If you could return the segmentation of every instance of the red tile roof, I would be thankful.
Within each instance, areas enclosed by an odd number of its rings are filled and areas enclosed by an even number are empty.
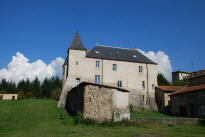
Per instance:
[[[169,95],[174,95],[183,94],[195,91],[195,92],[198,91],[205,89],[205,84],[201,84],[203,85],[198,85],[185,88],[186,89],[179,90]]]
[[[198,74],[200,75],[192,76],[191,79],[192,79],[200,77],[204,77],[205,75],[205,74]]]
[[[157,88],[162,90],[165,91],[170,92],[174,92],[181,89],[186,88],[183,86],[158,86]]]
[[[91,52],[89,51],[91,50],[87,50],[87,53]]]

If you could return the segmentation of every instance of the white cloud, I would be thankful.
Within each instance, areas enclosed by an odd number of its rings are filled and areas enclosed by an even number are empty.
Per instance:
[[[22,53],[18,52],[17,51],[16,56],[13,56],[11,61],[8,65],[8,68],[6,68],[0,69],[0,79],[4,78],[10,81],[18,82],[20,80],[30,78],[28,79],[32,80],[37,76],[41,82],[44,78],[48,77],[57,76],[55,75],[61,76],[62,68],[62,64],[64,63],[64,59],[60,57],[58,57],[49,64],[48,65],[41,60],[38,60],[34,62],[29,62],[29,59],[25,57]]]
[[[158,63],[158,73],[160,73],[164,74],[165,77],[170,81],[172,80],[171,75],[172,71],[172,67],[171,62],[168,55],[165,52],[161,51],[156,52],[156,53],[152,51],[146,52],[140,49],[137,49],[138,51],[153,61],[157,63]]]
[[[13,56],[11,62],[9,63],[7,68],[0,69],[0,80],[3,78],[5,78],[10,81],[18,82],[20,80],[30,78],[28,79],[32,80],[37,76],[41,82],[44,78],[48,77],[57,76],[55,75],[61,76],[62,74],[62,66],[64,62],[64,59],[60,57],[58,57],[49,64],[48,65],[41,60],[38,60],[34,62],[29,62],[29,59],[25,57],[22,53],[18,52],[17,51],[16,56]],[[140,52],[155,62],[158,63],[158,73],[160,73],[164,74],[166,78],[170,81],[171,81],[171,75],[172,69],[171,62],[168,55],[167,55],[162,51],[154,52],[152,51],[146,52],[140,49],[136,49]]]

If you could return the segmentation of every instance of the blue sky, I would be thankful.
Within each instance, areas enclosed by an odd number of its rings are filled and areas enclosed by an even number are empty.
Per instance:
[[[205,56],[205,0],[98,0],[100,1],[94,0],[77,0],[73,1],[65,0],[0,0],[0,63],[0,69],[7,66],[7,65],[11,60],[12,56],[19,52],[23,53],[32,62],[40,59],[48,64],[54,59],[59,56],[65,58],[67,49],[70,45],[76,30],[78,30],[84,44],[90,50],[96,43],[96,39],[101,45],[117,46],[127,48],[133,48],[135,44],[136,47],[145,51],[152,51],[156,52],[162,50],[168,55],[172,65],[173,70],[177,70],[192,71],[192,62],[194,62],[194,69],[205,69],[205,64],[204,60]]]

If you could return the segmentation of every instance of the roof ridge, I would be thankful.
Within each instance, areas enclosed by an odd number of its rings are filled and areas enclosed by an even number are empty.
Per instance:
[[[124,48],[120,47],[116,47],[104,45],[98,45],[100,44],[96,45],[97,46],[101,47],[105,47],[116,48],[121,49],[134,50],[138,50],[136,49]]]
[[[86,49],[83,44],[80,37],[78,32],[76,32],[73,39],[70,47],[69,48],[69,49],[80,50],[86,50]]]

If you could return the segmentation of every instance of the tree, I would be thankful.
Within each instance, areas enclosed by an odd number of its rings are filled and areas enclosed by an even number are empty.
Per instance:
[[[0,94],[6,94],[8,93],[4,90],[2,90],[1,89]]]
[[[26,98],[26,94],[25,96],[24,91],[19,91],[18,94],[18,99],[25,99]]]
[[[16,84],[14,82],[10,82],[5,79],[2,79],[0,85],[0,91],[3,90],[7,92],[8,93],[16,93],[17,92],[16,89]]]
[[[39,82],[37,75],[36,77],[31,84],[32,88],[32,95],[33,93],[34,97],[38,97],[38,98],[42,96],[41,84],[40,81]]]
[[[52,88],[52,82],[51,84],[50,80],[47,79],[49,78],[45,78],[42,84],[42,93],[43,97],[49,98],[48,97],[50,96]]]
[[[158,83],[158,85],[163,86],[170,86],[171,85],[168,81],[163,74],[159,73],[157,77]]]
[[[23,91],[27,98],[29,98],[33,96],[32,93],[32,88],[30,80],[28,79],[25,81],[24,79],[20,81],[19,82],[17,86],[17,91],[20,92],[18,91]]]
[[[188,77],[186,77],[181,80],[173,81],[172,84],[174,86],[189,86],[190,84],[190,78]]]
[[[59,99],[61,92],[61,88],[58,87],[54,89],[51,91],[51,98],[57,100]]]

